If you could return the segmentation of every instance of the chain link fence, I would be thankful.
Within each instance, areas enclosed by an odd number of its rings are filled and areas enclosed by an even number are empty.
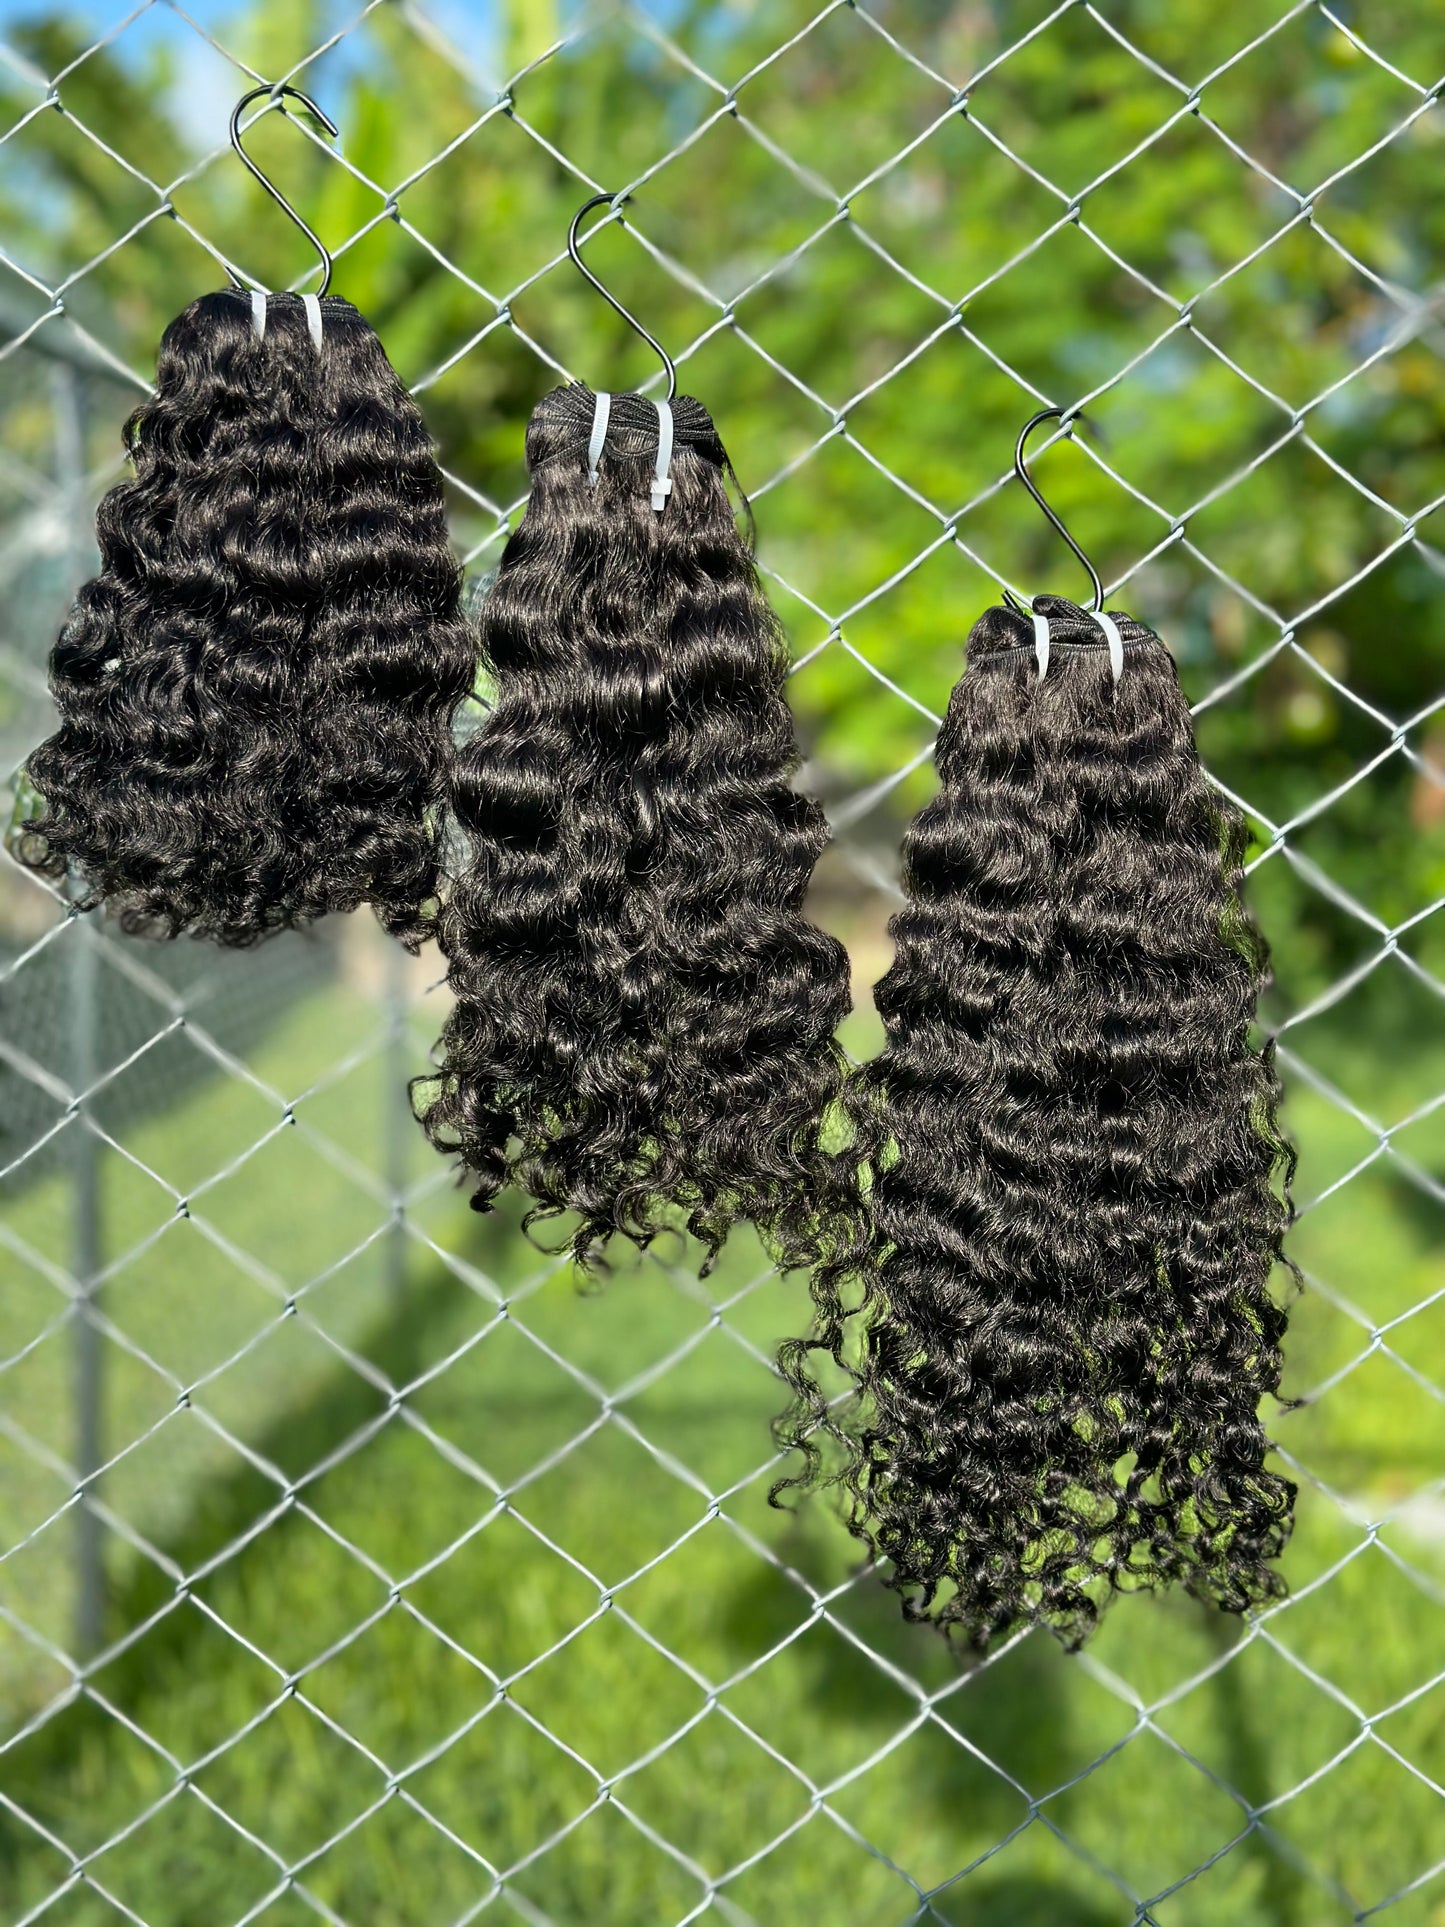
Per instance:
[[[1441,902],[1445,900],[1445,406],[1441,378],[1445,26],[1412,5],[1267,7],[891,0],[807,6],[666,0],[576,14],[541,0],[42,8],[0,3],[0,414],[0,757],[8,775],[47,728],[44,657],[74,585],[92,568],[91,517],[163,323],[225,269],[304,286],[305,251],[226,155],[225,114],[253,81],[303,84],[342,124],[340,149],[271,114],[250,141],[337,253],[337,287],[370,313],[435,427],[467,569],[484,576],[525,499],[520,436],[530,402],[566,368],[615,389],[644,379],[637,348],[571,274],[563,244],[570,211],[595,190],[632,191],[588,253],[711,406],[756,508],[761,566],[795,641],[794,705],[836,832],[816,896],[859,968],[853,1048],[868,1051],[902,824],[928,790],[932,738],[971,620],[1005,583],[1027,596],[1072,570],[1008,477],[1013,433],[1037,405],[1083,407],[1084,431],[1039,455],[1038,475],[1130,607],[1176,647],[1210,769],[1254,825],[1253,891],[1279,963],[1273,1025],[1302,1154],[1289,1391],[1272,1431],[1302,1494],[1288,1601],[1242,1626],[1175,1599],[1122,1601],[1083,1656],[1025,1637],[976,1663],[909,1627],[826,1506],[770,1511],[773,1345],[806,1319],[806,1292],[738,1240],[705,1284],[683,1250],[648,1254],[591,1296],[508,1220],[475,1222],[407,1119],[402,1091],[441,1026],[440,965],[403,959],[361,919],[239,956],[126,941],[13,865],[0,866],[0,1890],[5,1922],[691,1922],[1317,1924],[1445,1920],[1445,1272]]]

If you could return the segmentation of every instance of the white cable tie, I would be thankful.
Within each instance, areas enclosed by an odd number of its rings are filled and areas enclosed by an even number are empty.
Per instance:
[[[313,344],[318,353],[322,350],[323,330],[322,313],[319,297],[314,294],[304,294],[302,299],[307,318],[308,327]]]
[[[610,418],[612,396],[608,391],[597,391],[595,395],[594,416],[588,450],[588,486],[595,488],[599,478],[599,465],[604,446]]]
[[[1101,611],[1091,612],[1092,618],[1103,631],[1108,641],[1109,658],[1113,681],[1117,684],[1122,675],[1124,656],[1124,647],[1121,634],[1112,616]]]
[[[1035,610],[1031,611],[1034,633],[1034,643],[1040,681],[1046,677],[1050,659],[1050,631],[1048,617]]]
[[[253,288],[250,295],[253,330],[258,340],[264,340],[267,322],[267,305],[268,297],[265,291]]]
[[[673,486],[669,473],[674,437],[673,415],[670,403],[662,401],[654,404],[658,412],[659,436],[655,471],[651,493],[651,505],[654,511],[662,513]]]

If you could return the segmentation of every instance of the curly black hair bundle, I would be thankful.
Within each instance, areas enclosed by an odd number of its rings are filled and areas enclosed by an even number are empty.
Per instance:
[[[572,1251],[594,1265],[614,1232],[645,1246],[662,1226],[684,1224],[714,1256],[734,1222],[750,1220],[785,1264],[808,1264],[857,1227],[857,1165],[824,1141],[846,1070],[834,1032],[850,1005],[845,949],[806,918],[802,904],[827,832],[821,808],[790,785],[800,757],[785,691],[787,648],[762,592],[724,482],[731,466],[708,412],[691,397],[662,403],[573,384],[548,393],[534,411],[526,437],[533,492],[481,613],[482,662],[495,680],[495,708],[459,756],[454,809],[471,851],[439,922],[455,1003],[441,1040],[439,1074],[421,1086],[419,1109],[433,1143],[460,1156],[483,1211],[510,1179],[532,1196],[536,1214],[577,1213]]]
[[[460,572],[449,551],[441,477],[422,418],[368,322],[344,299],[228,290],[200,296],[164,332],[155,394],[133,413],[125,434],[135,473],[105,496],[97,516],[102,572],[82,587],[50,659],[61,727],[28,758],[29,778],[45,804],[18,838],[19,859],[50,876],[79,873],[87,904],[112,903],[128,929],[171,936],[187,931],[237,946],[370,901],[384,926],[413,947],[428,931],[438,883],[438,819],[450,772],[452,715],[472,686],[476,650],[460,613]]]
[[[564,385],[538,403],[526,432],[532,492],[472,635],[447,534],[441,475],[423,421],[368,322],[344,299],[228,290],[198,298],[164,332],[155,391],[126,424],[134,471],[99,506],[100,573],[82,587],[50,659],[60,727],[27,762],[42,809],[22,823],[15,854],[137,932],[241,946],[364,903],[409,947],[436,936],[453,996],[432,1072],[412,1087],[426,1135],[459,1164],[480,1212],[513,1183],[529,1198],[526,1224],[567,1215],[566,1246],[585,1269],[604,1270],[609,1242],[687,1231],[710,1269],[734,1227],[750,1224],[777,1265],[810,1269],[814,1328],[779,1354],[795,1402],[779,1428],[803,1468],[780,1486],[841,1482],[853,1526],[906,1611],[980,1647],[1039,1623],[1076,1646],[1114,1593],[1178,1584],[1236,1613],[1277,1598],[1295,1488],[1272,1465],[1259,1407],[1279,1392],[1285,1315],[1277,1287],[1292,1171],[1272,1047],[1255,1029],[1268,954],[1243,904],[1244,819],[1206,780],[1171,654],[1144,624],[1051,597],[989,609],[974,627],[937,745],[938,793],[907,830],[894,962],[876,992],[886,1045],[854,1074],[836,1036],[850,1007],[848,955],[804,910],[828,830],[820,804],[792,786],[801,758],[786,689],[789,653],[734,515],[731,464],[707,409],[675,390],[673,363],[580,259],[577,226],[602,193],[574,215],[567,249],[585,276],[664,359],[668,400]],[[493,687],[489,714],[459,751],[451,732],[479,661]],[[248,102],[304,94],[253,87],[231,117],[235,151],[331,264],[326,249],[244,152],[238,124]],[[1027,476],[1023,445],[1046,408],[1020,434],[1014,468],[1101,589],[1095,570]]]
[[[785,1348],[783,1364],[798,1396],[784,1433],[808,1455],[808,1475],[841,1477],[853,1497],[853,1522],[913,1618],[929,1619],[979,1645],[1034,1622],[1077,1644],[1111,1593],[1181,1582],[1193,1595],[1239,1612],[1283,1591],[1272,1563],[1289,1534],[1294,1488],[1268,1465],[1259,1404],[1278,1389],[1285,1318],[1270,1285],[1286,1223],[1291,1154],[1276,1123],[1279,1089],[1271,1053],[1251,1032],[1267,956],[1240,898],[1244,822],[1205,780],[1171,654],[1153,633],[1127,616],[1099,618],[1060,598],[1039,597],[1034,615],[993,607],[976,624],[936,748],[940,790],[909,827],[904,846],[906,902],[890,923],[896,958],[876,993],[887,1045],[859,1077],[854,1104],[875,1112],[887,1143],[873,1190],[879,1240],[858,1337],[826,1272],[814,1337]],[[825,1404],[809,1362],[820,1346],[855,1376],[858,1398],[850,1414]]]

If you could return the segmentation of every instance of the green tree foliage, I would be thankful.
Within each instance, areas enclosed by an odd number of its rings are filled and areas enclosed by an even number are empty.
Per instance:
[[[1445,526],[1445,408],[1435,268],[1445,231],[1445,114],[1423,98],[1445,67],[1445,32],[1431,9],[1384,0],[1361,23],[1377,61],[1321,13],[1302,14],[1242,56],[1240,42],[1269,23],[1201,0],[1124,0],[1108,16],[1133,53],[1081,7],[1029,38],[1044,12],[1033,0],[880,0],[871,13],[840,7],[779,54],[813,8],[690,0],[638,19],[605,12],[550,58],[540,58],[567,18],[514,4],[487,45],[446,47],[388,6],[301,74],[341,124],[343,164],[274,115],[253,129],[250,146],[339,250],[335,286],[368,311],[425,404],[456,487],[455,528],[473,566],[486,569],[524,489],[522,426],[558,366],[616,388],[649,376],[647,354],[561,259],[568,217],[588,191],[643,180],[628,211],[650,248],[613,227],[592,244],[594,265],[679,355],[685,385],[708,399],[756,503],[761,553],[801,662],[793,696],[825,784],[836,797],[882,782],[925,752],[973,617],[1003,581],[1076,591],[1077,569],[1006,476],[1014,433],[1039,400],[1087,404],[1086,453],[1062,442],[1038,457],[1038,477],[1130,607],[1169,638],[1196,698],[1235,684],[1200,717],[1213,770],[1275,825],[1290,822],[1392,747],[1392,724],[1413,722],[1398,748],[1290,842],[1391,929],[1420,913],[1445,887],[1445,811],[1421,761],[1445,759],[1428,707],[1445,671],[1441,575],[1428,550]],[[307,248],[222,149],[202,167],[177,32],[84,55],[86,36],[57,12],[18,31],[14,41],[59,97],[12,138],[0,199],[12,259],[64,294],[67,310],[140,374],[169,315],[222,274],[195,236],[277,286],[306,274]],[[1369,935],[1274,853],[1256,886],[1291,1002],[1303,1002],[1363,954]],[[263,0],[217,28],[219,43],[266,74],[284,74],[332,24],[320,0]],[[855,835],[886,849],[930,782],[926,761],[859,821]],[[0,112],[14,122],[44,90],[7,74]],[[45,298],[7,274],[9,306],[39,313]],[[1428,924],[1401,940],[1424,962],[1439,954]],[[519,73],[505,93],[482,76],[488,60]],[[227,66],[207,50],[207,81],[225,95]],[[112,450],[121,405],[96,430]]]

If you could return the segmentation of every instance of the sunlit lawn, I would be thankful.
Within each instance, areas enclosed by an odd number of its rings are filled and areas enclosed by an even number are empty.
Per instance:
[[[1405,1887],[1440,1859],[1445,1687],[1411,1698],[1442,1666],[1440,1505],[1410,1506],[1369,1545],[1340,1505],[1377,1519],[1440,1476],[1445,1434],[1440,1401],[1322,1294],[1297,1306],[1289,1349],[1296,1392],[1347,1374],[1275,1429],[1334,1498],[1309,1484],[1286,1569],[1300,1597],[1227,1665],[1239,1628],[1176,1599],[1122,1601],[1082,1662],[1036,1636],[970,1676],[873,1581],[834,1594],[853,1567],[853,1543],[818,1505],[792,1517],[767,1507],[772,1343],[803,1320],[803,1288],[764,1278],[756,1250],[737,1249],[708,1284],[647,1259],[588,1296],[505,1223],[474,1221],[447,1187],[417,1197],[403,1296],[391,1295],[377,1112],[386,1070],[375,1009],[339,990],[296,1010],[255,1057],[256,1077],[288,1097],[323,1083],[286,1124],[268,1096],[225,1079],[132,1133],[133,1156],[191,1199],[188,1219],[145,1171],[106,1155],[108,1248],[120,1252],[167,1225],[104,1289],[103,1313],[159,1367],[108,1344],[107,1449],[142,1440],[107,1476],[104,1500],[128,1535],[109,1537],[114,1652],[72,1700],[3,1756],[0,1789],[32,1818],[0,1817],[0,1916],[18,1922],[63,1888],[43,1918],[77,1927],[123,1919],[107,1897],[157,1927],[256,1919],[287,1927],[319,1916],[374,1927],[491,1916],[572,1923],[903,1923],[941,1882],[934,1917],[975,1927],[1120,1927],[1248,1828],[1251,1801],[1265,1824],[1148,1914],[1168,1927],[1327,1927]],[[10,1437],[0,1478],[5,1543],[36,1537],[0,1566],[0,1602],[35,1634],[3,1628],[8,1732],[67,1688],[44,1643],[68,1644],[71,1525],[66,1480]],[[1380,1325],[1445,1288],[1445,1269],[1404,1180],[1378,1160],[1300,1223],[1296,1259]],[[61,1461],[69,1454],[68,1332],[59,1329],[3,1381],[8,1422]],[[1291,1108],[1308,1199],[1369,1151],[1370,1135],[1302,1086]],[[64,1261],[65,1216],[59,1183],[17,1197],[7,1223],[39,1256]],[[56,1315],[55,1287],[26,1266],[0,1303],[7,1357]],[[1428,1377],[1444,1314],[1431,1308],[1387,1333],[1398,1359]],[[1388,1910],[1393,1927],[1445,1920],[1440,1880]]]

